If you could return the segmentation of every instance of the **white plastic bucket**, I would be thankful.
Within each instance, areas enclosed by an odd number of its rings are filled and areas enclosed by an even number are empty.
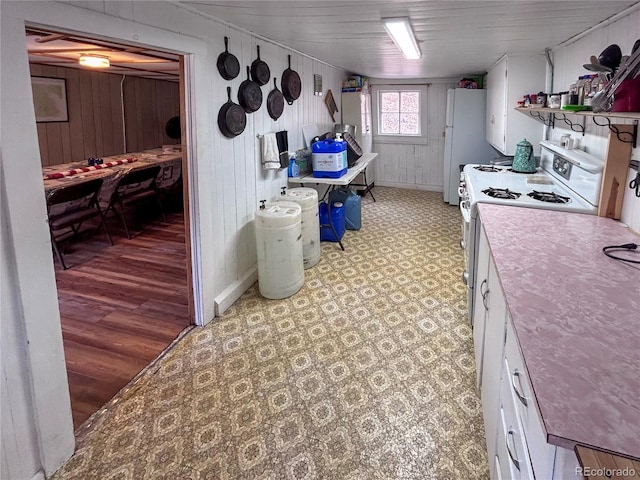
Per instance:
[[[267,202],[264,209],[259,209],[256,214],[255,223],[258,269],[259,292],[265,297],[271,299],[280,299],[288,297],[296,293],[304,285],[304,273],[302,243],[301,206],[294,202],[280,201],[276,202]]]
[[[302,238],[303,259],[304,269],[311,268],[319,262],[321,256],[319,218],[318,205],[318,194],[315,189],[306,187],[300,187],[296,188],[288,189],[279,201],[295,202],[301,206]]]

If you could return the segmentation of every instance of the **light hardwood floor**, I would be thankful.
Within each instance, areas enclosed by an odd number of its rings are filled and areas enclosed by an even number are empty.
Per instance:
[[[68,270],[62,270],[56,259],[55,266],[64,346],[74,424],[76,429],[112,397],[165,349],[190,324],[189,320],[184,221],[182,212],[168,213],[166,223],[159,219],[138,219],[132,223],[134,235],[130,241],[116,219],[110,219],[108,224],[115,244],[110,246],[103,231],[66,244],[64,249]]]

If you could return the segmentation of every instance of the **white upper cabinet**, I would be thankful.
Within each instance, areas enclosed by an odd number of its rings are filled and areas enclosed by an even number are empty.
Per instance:
[[[545,89],[545,80],[546,64],[544,55],[508,55],[501,58],[488,72],[486,77],[487,99],[487,126],[486,130],[487,142],[504,155],[514,156],[517,144],[525,138],[534,145],[535,154],[539,155],[539,142],[542,138],[543,130],[542,124],[534,119],[519,113],[515,110],[518,101],[523,100],[525,94],[536,94]]]

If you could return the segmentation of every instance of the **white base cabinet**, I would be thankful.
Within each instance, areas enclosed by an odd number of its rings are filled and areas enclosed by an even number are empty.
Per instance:
[[[504,334],[506,314],[506,306],[493,260],[490,254],[484,230],[480,236],[477,275],[477,279],[481,286],[476,289],[476,298],[477,304],[474,311],[474,346],[475,352],[478,384],[481,392],[487,449],[489,458],[493,458],[499,441],[500,419],[500,408],[499,401],[502,360],[504,353]],[[503,459],[499,460],[504,463]]]
[[[492,480],[554,480],[579,479],[576,468],[578,464],[574,451],[548,444],[531,385],[507,309],[499,278],[489,247],[484,228],[480,228],[480,235],[477,262],[477,285],[481,286],[476,289],[473,326],[475,358],[482,403],[487,448]]]
[[[545,91],[546,61],[543,55],[506,55],[488,70],[486,77],[487,101],[487,121],[486,130],[487,142],[504,155],[513,156],[518,143],[526,138],[534,147],[535,154],[539,156],[539,144],[543,134],[543,125],[536,120],[515,110],[518,101],[523,100],[524,95]]]

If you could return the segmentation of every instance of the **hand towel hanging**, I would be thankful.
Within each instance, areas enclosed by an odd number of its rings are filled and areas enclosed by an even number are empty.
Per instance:
[[[278,147],[275,133],[269,133],[264,135],[259,139],[261,140],[262,162],[263,168],[268,170],[275,169],[279,169],[280,165]]]

